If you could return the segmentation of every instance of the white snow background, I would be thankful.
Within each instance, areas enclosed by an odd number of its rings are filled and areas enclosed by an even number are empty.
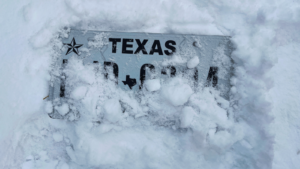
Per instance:
[[[295,169],[300,167],[300,76],[300,46],[300,7],[299,2],[290,0],[260,1],[217,0],[213,1],[200,0],[196,1],[163,0],[159,1],[132,1],[128,0],[98,1],[65,0],[61,1],[2,1],[0,3],[0,169],[20,168],[24,169],[37,168],[62,169],[95,168],[173,168],[229,168],[258,168]],[[55,49],[62,45],[59,37],[68,27],[77,27],[84,30],[91,29],[106,31],[172,33],[215,35],[230,35],[236,48],[232,55],[234,62],[234,75],[231,79],[230,103],[220,97],[216,91],[206,88],[195,93],[190,88],[189,83],[180,77],[174,78],[166,84],[148,83],[152,91],[137,99],[132,93],[119,90],[99,76],[90,76],[93,72],[93,67],[85,66],[74,58],[67,69],[70,77],[69,85],[75,88],[71,95],[74,100],[84,110],[79,119],[70,116],[64,120],[52,120],[48,115],[50,103],[43,99],[48,93],[51,76],[53,59],[57,54]],[[69,107],[63,105],[57,108],[63,115]],[[122,109],[129,106],[123,114]]]

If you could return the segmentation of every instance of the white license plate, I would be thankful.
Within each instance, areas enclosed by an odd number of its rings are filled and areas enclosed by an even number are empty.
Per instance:
[[[111,70],[119,87],[125,90],[139,90],[143,88],[144,81],[148,78],[171,78],[180,73],[185,74],[194,80],[196,84],[204,86],[212,86],[220,90],[223,97],[228,99],[228,94],[230,87],[229,78],[230,80],[231,61],[230,57],[231,51],[230,37],[226,36],[196,35],[170,34],[145,33],[113,32],[90,31],[71,30],[69,34],[68,38],[63,39],[64,46],[62,49],[62,54],[58,62],[63,65],[68,63],[68,59],[76,55],[81,55],[84,64],[102,64],[105,71]],[[64,84],[63,80],[58,80],[50,89],[50,99],[64,97]],[[196,56],[199,58],[199,64],[195,67],[189,69],[186,62]],[[84,49],[89,49],[89,55],[85,56]],[[149,72],[155,75],[150,77]],[[103,76],[109,76],[106,72]]]

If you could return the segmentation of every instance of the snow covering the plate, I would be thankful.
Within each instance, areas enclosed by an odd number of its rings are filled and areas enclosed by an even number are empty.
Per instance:
[[[72,91],[71,96],[71,98],[78,100],[84,98],[87,91],[87,87],[83,86],[80,86],[78,87]]]
[[[161,90],[162,96],[164,99],[174,106],[181,106],[185,104],[193,93],[193,91],[190,85],[187,84],[183,79],[179,78],[175,77],[177,78],[174,78],[167,84],[163,86]]]
[[[60,106],[55,106],[55,108],[58,112],[60,114],[63,116],[67,114],[69,111],[69,105],[66,103],[64,103]]]
[[[144,86],[147,90],[153,92],[151,91],[156,91],[160,89],[161,85],[160,84],[160,80],[158,79],[147,79],[149,80],[145,80],[144,85],[143,83]]]
[[[298,1],[275,0],[271,2],[266,0],[242,1],[167,0],[154,2],[141,0],[93,1],[72,0],[58,1],[0,1],[0,42],[1,46],[0,55],[0,168],[44,169],[111,168],[190,168],[238,168],[259,168],[292,169],[300,167],[300,112],[300,92],[299,88],[300,80],[300,50],[299,45],[300,5]],[[66,77],[66,90],[67,102],[61,105],[43,99],[47,94],[54,77],[59,77],[62,72],[55,60],[61,55],[62,39],[68,36],[71,26],[84,30],[167,33],[217,35],[226,35],[231,37],[235,50],[232,54],[234,65],[231,80],[230,101],[223,99],[215,89],[199,86],[192,86],[189,80],[180,76],[160,81],[160,88],[157,83],[149,85],[154,88],[138,93],[121,91],[113,81],[104,79],[101,65],[83,65],[81,59],[74,54],[63,71]],[[218,76],[224,79],[231,59],[224,57],[224,49],[221,45],[214,52],[213,64],[221,68]],[[89,47],[78,48],[82,57],[89,57],[89,48],[100,48],[107,43],[107,36],[102,32],[89,42]],[[176,54],[169,60],[164,63],[185,64],[196,54],[192,51],[184,51],[185,53]],[[48,115],[54,107],[65,119],[50,119]],[[202,50],[206,44],[194,44]]]
[[[187,106],[183,108],[182,111],[180,119],[180,126],[181,128],[185,128],[189,127],[192,122],[194,117],[196,114],[196,113],[192,107]]]
[[[191,68],[195,68],[199,63],[199,57],[198,56],[194,56],[194,57],[190,59],[187,63],[187,67],[191,69]]]
[[[121,106],[119,102],[119,100],[115,99],[111,99],[107,100],[104,104],[104,111],[105,109],[104,117],[110,122],[116,122],[122,117],[122,113]]]

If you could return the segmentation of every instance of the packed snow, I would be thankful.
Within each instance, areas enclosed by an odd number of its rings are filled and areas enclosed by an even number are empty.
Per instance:
[[[196,113],[192,107],[187,106],[183,108],[182,111],[180,119],[180,127],[182,128],[186,128],[190,127],[190,125],[192,122]]]
[[[187,63],[187,67],[191,69],[191,68],[195,68],[199,63],[199,57],[198,56],[194,56],[194,57],[190,59]]]
[[[299,32],[300,18],[300,3],[296,1],[277,0],[273,1],[196,1],[192,0],[136,1],[125,0],[109,1],[84,1],[80,0],[46,1],[25,0],[27,1],[0,1],[0,42],[1,46],[0,79],[0,168],[42,169],[117,168],[165,168],[215,168],[242,168],[257,169],[272,168],[276,169],[287,168],[295,169],[300,167],[300,127],[299,52],[300,36]],[[113,77],[104,78],[102,65],[84,65],[81,58],[73,54],[64,70],[60,69],[55,60],[61,55],[62,39],[67,37],[71,27],[75,27],[84,31],[88,30],[213,35],[230,35],[234,50],[231,55],[232,59],[225,57],[223,47],[214,50],[213,64],[221,68],[219,73],[220,79],[230,77],[231,86],[229,100],[222,97],[220,92],[211,87],[191,86],[191,80],[181,76],[165,79],[152,79],[145,81],[145,89],[138,92],[124,91],[116,86]],[[52,102],[45,97],[49,94],[49,86],[53,84],[53,77],[62,75],[66,80],[66,103]],[[201,63],[196,52],[188,50],[177,54],[163,64],[186,64],[190,69]],[[95,41],[91,41],[88,48],[79,48],[88,57],[90,48],[99,49],[108,42],[106,33],[95,35]],[[54,108],[62,118],[53,120],[48,115]],[[200,49],[206,47],[201,44],[194,44]],[[228,70],[234,71],[229,75]],[[231,60],[234,64],[231,69]]]
[[[160,89],[161,88],[160,81],[159,79],[147,79],[149,80],[145,80],[144,84],[143,84],[146,89],[151,92],[154,91],[156,91]]]

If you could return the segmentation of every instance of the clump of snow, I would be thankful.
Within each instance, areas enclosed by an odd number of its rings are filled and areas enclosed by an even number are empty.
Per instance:
[[[116,122],[122,117],[122,113],[121,106],[118,100],[116,99],[111,99],[107,100],[104,104],[104,116],[108,121],[112,122]]]
[[[194,57],[190,59],[187,63],[187,67],[191,69],[196,67],[199,63],[199,57],[198,56],[194,56]]]
[[[67,103],[63,103],[63,104],[59,106],[55,106],[55,108],[58,112],[59,114],[63,116],[67,114],[69,111],[69,105]]]
[[[85,66],[83,65],[83,61],[78,58],[74,57],[70,58],[72,59],[68,59],[68,63],[64,70],[63,69],[64,74],[68,75],[68,78],[71,79],[69,84],[66,85],[70,86],[74,85],[72,83],[76,83],[76,82],[80,83],[80,81],[89,84],[93,84],[95,81],[94,73],[92,74],[91,75],[91,71],[92,73],[94,68],[91,66]],[[80,91],[80,89],[84,90],[83,88],[79,88]]]
[[[71,94],[71,98],[78,100],[84,98],[87,92],[87,87],[85,86],[80,86],[78,87],[73,90]]]
[[[150,90],[150,92],[159,90],[161,87],[160,83],[160,79],[147,79],[149,80],[145,80],[144,84],[143,84],[146,88],[149,92]]]
[[[185,104],[193,93],[193,91],[191,87],[186,83],[185,83],[183,79],[177,78],[172,78],[168,84],[162,87],[161,92],[162,97],[168,101],[171,104],[175,106],[181,106]]]
[[[182,111],[181,115],[180,116],[180,123],[181,121],[180,126],[182,128],[186,128],[190,126],[196,113],[195,112],[192,107],[188,106],[187,106],[183,108]]]

